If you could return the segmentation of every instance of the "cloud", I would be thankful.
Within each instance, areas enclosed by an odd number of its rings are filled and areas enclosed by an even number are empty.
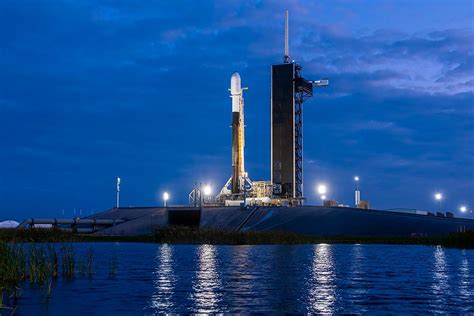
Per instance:
[[[403,135],[412,134],[413,130],[408,128],[399,126],[393,122],[383,121],[370,120],[365,122],[359,122],[353,125],[352,126],[352,130],[356,132],[359,131],[379,131],[391,133],[398,135]]]
[[[374,90],[382,88],[398,89],[428,94],[443,94],[450,95],[474,91],[473,86],[468,84],[474,79],[472,68],[472,62],[474,55],[474,49],[471,44],[474,39],[474,31],[468,29],[464,30],[445,30],[437,32],[406,34],[395,34],[375,31],[371,34],[362,36],[337,34],[323,27],[317,36],[308,37],[302,48],[309,63],[320,72],[332,74],[343,77],[353,75],[364,76],[363,80],[353,82],[352,86],[364,90],[368,87]]]

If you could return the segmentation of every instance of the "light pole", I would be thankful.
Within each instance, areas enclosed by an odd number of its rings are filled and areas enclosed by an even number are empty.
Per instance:
[[[443,197],[441,193],[440,192],[436,192],[438,193],[435,193],[434,197],[438,204],[438,211],[441,211],[441,201]]]
[[[355,207],[357,207],[359,205],[360,201],[360,196],[359,181],[360,179],[357,175],[356,177],[355,175],[354,180],[356,184],[355,197]]]
[[[205,198],[209,203],[210,197],[210,196],[212,193],[212,189],[211,185],[208,185],[206,184],[203,189],[203,192],[205,196]]]
[[[324,201],[326,198],[327,188],[325,184],[319,184],[317,188],[317,191],[320,196],[321,196],[322,204],[323,205],[324,205]]]
[[[119,208],[120,204],[120,181],[121,181],[120,177],[117,177],[116,184],[116,208]]]
[[[165,192],[163,193],[164,207],[167,207],[168,205],[169,196],[168,192]]]

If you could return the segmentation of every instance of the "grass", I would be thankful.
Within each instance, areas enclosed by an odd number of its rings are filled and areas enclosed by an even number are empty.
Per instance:
[[[0,241],[0,316],[2,310],[7,310],[14,311],[18,299],[21,295],[21,286],[28,283],[39,288],[41,293],[46,300],[50,297],[53,284],[59,277],[69,280],[74,279],[77,273],[76,268],[78,262],[83,262],[83,274],[93,276],[93,264],[94,256],[92,246],[85,252],[83,259],[78,257],[72,244],[63,242],[56,246],[49,243],[29,243],[32,239],[38,241],[38,236],[45,236],[48,241],[58,236],[58,232],[51,232],[51,236],[44,232],[31,231],[31,236],[21,230],[20,234],[28,243],[14,243],[22,241],[15,235],[14,242],[6,242],[2,238]],[[63,236],[61,236],[61,240],[68,239]]]
[[[48,243],[54,243],[69,242],[80,241],[80,236],[72,234],[73,233],[64,232],[58,229],[28,229],[0,229],[0,241],[14,243],[33,243],[37,242]]]
[[[68,279],[72,279],[75,275],[75,264],[76,266],[75,255],[74,250],[71,244],[61,244],[62,266],[62,274],[63,278]]]
[[[439,245],[448,247],[474,249],[474,231],[463,233],[454,233],[446,236],[430,237],[361,237],[339,236],[328,237],[304,235],[281,231],[255,232],[241,232],[211,229],[198,229],[178,227],[169,227],[163,229],[157,230],[153,237],[155,242],[181,244],[222,244],[233,245],[280,244],[315,244],[319,243],[340,244],[352,244],[356,243],[365,244],[392,244]]]
[[[54,242],[58,243],[77,242],[133,242],[156,243],[195,244],[216,244],[237,245],[248,244],[252,245],[259,244],[298,244],[333,243],[351,244],[355,243],[366,244],[396,244],[439,245],[447,247],[474,249],[474,231],[462,233],[455,233],[445,236],[417,237],[357,237],[343,236],[329,237],[304,235],[281,231],[257,232],[240,232],[227,230],[190,228],[178,226],[172,226],[157,230],[154,235],[131,236],[112,236],[82,235],[55,230],[43,229],[20,229],[16,230],[6,229],[0,229],[0,241],[16,243]],[[80,268],[90,274],[93,253],[91,248],[90,257]],[[62,254],[63,260],[73,260],[67,257],[63,250]],[[63,267],[63,273],[69,271]],[[70,265],[68,269],[74,269]]]

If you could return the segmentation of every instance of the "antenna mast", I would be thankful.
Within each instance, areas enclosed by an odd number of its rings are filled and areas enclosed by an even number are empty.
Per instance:
[[[286,10],[285,15],[285,39],[284,58],[284,63],[289,63],[289,33],[288,28],[289,30],[288,21],[289,17],[288,16],[288,10]]]

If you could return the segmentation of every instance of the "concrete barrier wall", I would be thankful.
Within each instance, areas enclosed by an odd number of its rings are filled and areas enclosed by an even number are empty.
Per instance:
[[[211,228],[233,230],[237,230],[239,227],[251,213],[254,209],[252,208],[243,209],[239,207],[221,207],[217,208],[203,208],[201,215],[201,227],[206,228]]]
[[[140,217],[136,217],[122,224],[109,227],[99,231],[94,234],[101,235],[143,235],[152,234],[157,228],[163,227],[167,225],[167,214],[165,208],[157,208],[152,212],[148,212],[144,215]]]
[[[99,213],[85,217],[84,218],[108,219],[121,219],[130,220],[138,218],[147,215],[151,214],[165,208],[161,207],[122,207],[120,208],[113,208],[109,210]]]
[[[297,233],[326,236],[409,236],[413,234],[434,235],[441,235],[456,232],[463,228],[467,230],[474,230],[474,221],[456,218],[446,218],[412,214],[372,210],[364,210],[351,208],[325,207],[260,207],[249,221],[242,227],[242,231],[257,231],[280,230],[289,231]]]

